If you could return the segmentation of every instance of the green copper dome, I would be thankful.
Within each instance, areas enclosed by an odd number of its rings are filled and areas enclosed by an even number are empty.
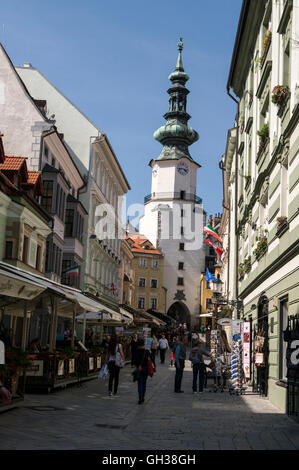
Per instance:
[[[190,145],[197,141],[199,137],[198,133],[189,126],[180,122],[174,123],[168,122],[165,126],[161,126],[158,130],[155,131],[154,136],[155,139],[163,144],[168,142],[166,141],[174,138],[181,139]]]
[[[168,90],[169,98],[169,107],[168,112],[163,116],[166,120],[166,124],[155,131],[154,138],[162,144],[163,148],[160,155],[156,160],[179,159],[185,157],[192,160],[188,147],[199,139],[199,135],[192,127],[188,126],[188,121],[191,117],[186,110],[188,90],[185,85],[190,77],[185,73],[182,62],[182,52],[183,48],[182,37],[178,44],[179,53],[176,66],[174,71],[168,77],[172,84]]]

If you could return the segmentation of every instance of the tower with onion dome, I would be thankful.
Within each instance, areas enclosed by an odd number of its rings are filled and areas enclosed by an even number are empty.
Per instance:
[[[197,179],[197,170],[201,167],[191,156],[189,148],[199,138],[198,133],[187,124],[191,117],[187,112],[187,96],[189,92],[185,85],[189,78],[183,69],[182,56],[183,45],[181,37],[178,46],[178,56],[175,69],[170,75],[171,86],[168,90],[169,98],[169,107],[164,116],[166,123],[154,132],[154,138],[162,144],[162,150],[159,156],[150,160],[149,165],[152,169],[152,176],[151,193],[144,198],[144,216],[140,218],[139,231],[164,253],[164,277],[163,281],[166,292],[166,313],[181,323],[185,322],[190,326],[198,325],[200,300],[200,276],[205,267],[205,250],[203,246],[203,211],[201,198],[196,195]]]

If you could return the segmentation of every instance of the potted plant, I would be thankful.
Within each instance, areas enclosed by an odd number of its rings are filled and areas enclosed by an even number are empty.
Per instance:
[[[249,257],[245,258],[244,263],[244,269],[245,273],[249,273],[251,269],[251,256],[247,256]]]
[[[244,263],[240,263],[238,267],[239,279],[240,280],[242,280],[243,279],[245,274]]]
[[[257,260],[258,260],[266,253],[268,246],[267,238],[266,237],[262,237],[260,238],[259,238],[256,249],[253,252],[254,255]]]
[[[265,34],[263,41],[263,53],[261,58],[260,59],[260,67],[262,67],[265,61],[266,56],[270,46],[272,38],[272,33],[269,29]]]
[[[257,134],[262,142],[266,141],[269,137],[269,128],[268,124],[264,124],[264,125],[258,132],[257,130]]]
[[[276,219],[278,223],[277,225],[277,229],[279,229],[284,225],[287,223],[287,218],[286,216],[282,216],[280,217],[279,217]]]
[[[264,124],[264,125],[258,132],[257,130],[257,134],[260,138],[260,142],[259,147],[258,154],[260,154],[264,148],[269,138],[269,128],[268,124]]]
[[[269,30],[268,30],[265,35],[263,41],[264,51],[268,48],[271,42],[272,36],[272,32]]]
[[[278,105],[282,104],[286,97],[289,93],[289,87],[285,85],[278,85],[274,87],[272,91],[272,101],[273,103]]]

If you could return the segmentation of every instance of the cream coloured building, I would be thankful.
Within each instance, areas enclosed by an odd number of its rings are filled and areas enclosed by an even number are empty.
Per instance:
[[[223,165],[229,179],[229,200],[230,216],[228,226],[230,250],[228,294],[243,301],[243,309],[234,312],[252,324],[251,347],[251,379],[254,389],[267,396],[272,402],[283,410],[287,410],[287,392],[286,345],[283,335],[289,317],[297,313],[299,308],[299,241],[298,237],[299,221],[299,60],[298,40],[299,36],[299,0],[269,1],[252,1],[244,0],[240,17],[227,86],[228,92],[235,95],[238,103],[235,129],[229,131]],[[262,363],[258,364],[255,354],[256,336],[262,336],[264,340],[262,351]]]

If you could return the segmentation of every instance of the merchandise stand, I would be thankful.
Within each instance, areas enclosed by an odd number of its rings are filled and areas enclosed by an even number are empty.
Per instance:
[[[242,385],[243,379],[243,365],[242,361],[243,351],[243,345],[241,339],[236,339],[232,341],[231,369],[231,386],[229,390],[230,394],[240,395],[245,394],[245,389]]]
[[[217,393],[219,390],[222,394],[224,392],[224,388],[226,384],[227,368],[225,357],[223,353],[223,349],[221,343],[221,332],[218,328],[217,330],[212,330],[210,339],[211,353],[213,360],[212,364],[208,367],[212,370],[209,376],[213,378],[214,385],[213,389],[210,389],[209,392]]]

